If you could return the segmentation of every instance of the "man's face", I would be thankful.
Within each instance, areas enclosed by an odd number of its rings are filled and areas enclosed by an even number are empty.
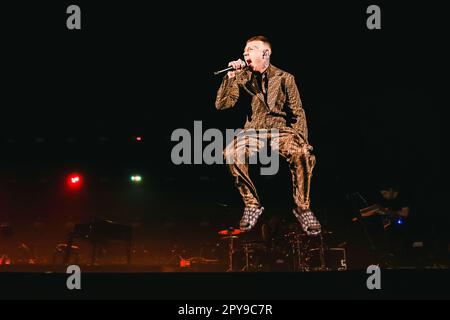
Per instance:
[[[245,61],[251,70],[255,72],[263,72],[268,65],[270,48],[264,42],[257,40],[259,41],[251,41],[246,44],[244,51],[244,57]]]

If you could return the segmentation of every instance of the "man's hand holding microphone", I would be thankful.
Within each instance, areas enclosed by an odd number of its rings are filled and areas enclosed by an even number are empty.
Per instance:
[[[228,67],[228,68],[214,72],[215,75],[218,75],[222,73],[227,72],[227,74],[229,78],[233,78],[235,77],[237,73],[241,72],[243,69],[247,67],[247,65],[243,60],[239,59],[239,60],[229,62]]]
[[[239,59],[234,61],[229,62],[228,66],[233,68],[234,69],[230,71],[229,70],[227,74],[230,79],[235,77],[237,73],[241,72],[246,66],[246,64],[243,60]]]

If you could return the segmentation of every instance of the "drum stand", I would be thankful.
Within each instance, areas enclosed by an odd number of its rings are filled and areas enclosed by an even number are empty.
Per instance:
[[[250,271],[250,258],[251,248],[249,244],[244,244],[243,247],[245,255],[245,266],[240,270],[243,271]]]
[[[227,270],[225,271],[228,272],[233,272],[233,256],[235,251],[234,250],[234,239],[237,239],[238,237],[234,235],[229,236],[223,237],[221,238],[223,239],[229,239],[228,251],[228,255],[229,265]]]
[[[317,237],[315,236],[309,236],[302,233],[293,232],[288,234],[290,245],[291,243],[291,248],[293,260],[293,272],[303,272],[312,271],[309,265],[309,262],[311,258],[311,250],[310,245],[312,240],[311,237]],[[319,251],[320,267],[314,269],[314,271],[326,271],[330,270],[326,267],[324,249],[324,243],[322,234],[319,234],[319,245],[318,249]]]
[[[245,257],[245,264],[241,271],[245,271],[249,272],[254,271],[258,271],[258,269],[261,265],[260,264],[256,264],[253,262],[251,262],[251,258],[253,258],[257,255],[258,251],[256,246],[255,248],[252,243],[244,243],[243,246],[242,245]],[[259,262],[258,260],[257,263]]]
[[[315,270],[319,271],[328,271],[330,270],[326,267],[325,260],[325,256],[324,243],[322,234],[323,233],[319,234],[320,239],[319,250],[320,266],[318,269]]]

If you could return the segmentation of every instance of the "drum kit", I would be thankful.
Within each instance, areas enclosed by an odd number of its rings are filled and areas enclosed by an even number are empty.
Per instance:
[[[332,236],[332,232],[322,230],[321,234],[313,236],[309,235],[299,230],[292,230],[283,235],[280,239],[271,239],[271,241],[258,241],[245,239],[247,235],[239,229],[231,227],[218,232],[224,242],[227,253],[227,272],[235,272],[282,271],[301,272],[318,271],[345,270],[345,268],[334,268],[331,261],[327,261],[328,253],[337,248],[328,248],[325,244],[325,239]],[[344,259],[341,259],[340,266],[346,266],[345,257],[344,253]]]

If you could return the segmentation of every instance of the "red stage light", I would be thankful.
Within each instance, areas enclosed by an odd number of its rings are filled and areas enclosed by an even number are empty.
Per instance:
[[[185,267],[189,267],[191,265],[191,261],[186,259],[181,259],[180,262],[180,267],[184,268]]]
[[[81,188],[83,181],[82,177],[80,174],[76,173],[71,173],[67,178],[67,183],[69,187],[73,189],[77,189]]]

